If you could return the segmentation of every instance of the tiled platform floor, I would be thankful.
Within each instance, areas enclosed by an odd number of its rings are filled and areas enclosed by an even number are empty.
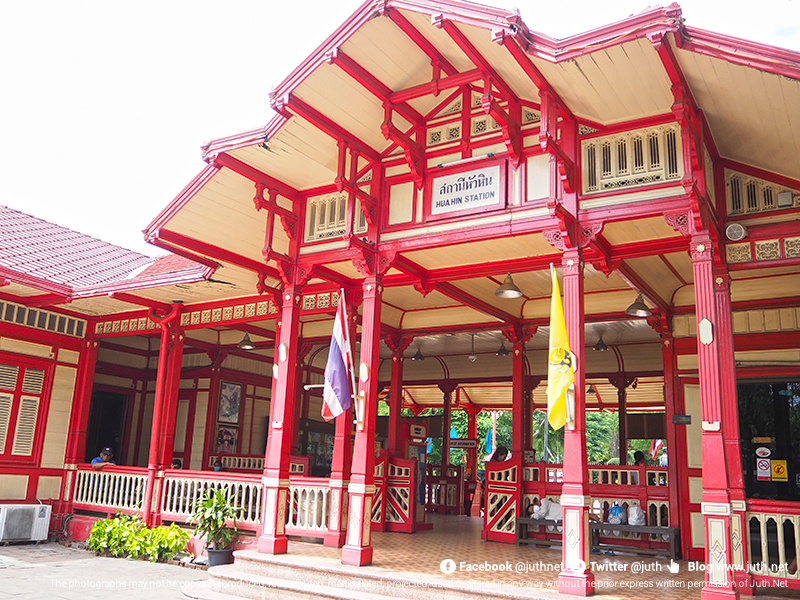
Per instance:
[[[445,583],[454,583],[474,589],[532,591],[539,597],[565,598],[557,593],[558,569],[550,566],[561,562],[561,547],[551,548],[488,542],[480,540],[480,519],[462,516],[433,515],[428,516],[434,524],[434,529],[411,534],[373,532],[374,559],[372,565],[361,569],[399,576],[418,585]],[[614,556],[590,554],[596,582],[596,594],[611,598],[646,600],[679,600],[699,598],[704,574],[699,571],[689,571],[688,561],[677,561],[681,571],[673,575],[669,570],[670,561],[657,557],[618,553]],[[331,566],[341,565],[341,550],[303,542],[290,542],[288,554],[281,559]],[[800,591],[759,587],[756,593],[759,598],[800,598]],[[461,564],[502,566],[511,570],[465,570]],[[454,561],[457,569],[451,574],[444,574],[439,566],[446,558]]]

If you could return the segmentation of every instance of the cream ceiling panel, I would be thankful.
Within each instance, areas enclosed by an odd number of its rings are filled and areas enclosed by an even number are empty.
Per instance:
[[[391,306],[384,304],[381,309],[381,322],[395,328],[400,328],[402,323],[403,312]]]
[[[800,81],[683,50],[676,49],[676,54],[696,100],[708,120],[711,131],[721,156],[800,180],[800,161],[796,160],[800,153]]]
[[[379,130],[384,117],[383,109],[380,101],[352,78],[337,67],[324,63],[319,66],[296,88],[294,95],[324,114],[344,129],[363,141],[377,151],[383,150],[388,144]]]
[[[646,40],[636,40],[621,45],[588,54],[556,64],[540,59],[533,59],[536,65],[576,115],[605,124],[667,113],[673,102],[669,80],[652,45]],[[629,86],[628,81],[637,83]]]
[[[393,91],[398,91],[427,82],[431,79],[430,59],[388,18],[377,18],[369,21],[360,28],[357,33],[342,45],[342,50],[370,73]]]
[[[683,281],[679,280],[678,278],[658,256],[640,258],[626,259],[625,264],[632,268],[643,281],[668,304],[675,290],[683,285]]]
[[[602,231],[602,235],[611,245],[625,244],[644,241],[675,237],[679,235],[675,231],[666,221],[663,217],[658,217],[654,218],[641,219],[610,223],[606,223]]]
[[[429,15],[401,10],[401,14],[434,45],[445,58],[460,72],[465,72],[475,68],[471,61],[466,57],[457,45],[443,29],[439,29],[431,24],[431,18]]]
[[[385,288],[383,295],[383,301],[403,311],[426,309],[430,308],[460,306],[460,304],[438,292],[434,291],[424,296],[411,286]]]
[[[428,311],[418,311],[406,313],[403,320],[403,329],[426,329],[458,325],[468,325],[476,323],[491,322],[496,320],[471,309],[462,307],[458,308],[437,309]]]
[[[540,235],[512,236],[460,245],[455,245],[403,253],[411,260],[428,270],[504,260],[547,254],[558,252]],[[470,227],[467,221],[465,228]],[[455,231],[454,242],[457,238]]]

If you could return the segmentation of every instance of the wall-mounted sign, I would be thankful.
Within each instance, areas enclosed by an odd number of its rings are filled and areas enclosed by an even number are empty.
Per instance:
[[[673,424],[687,425],[691,425],[691,415],[673,415],[672,420]]]
[[[432,178],[430,197],[430,216],[435,217],[441,217],[462,211],[478,211],[503,204],[504,199],[501,177],[501,166],[497,164],[489,167]]]
[[[755,451],[756,456],[760,457],[761,458],[766,458],[770,456],[772,451],[768,448],[764,447],[758,447]]]
[[[450,439],[450,449],[466,449],[477,448],[478,444],[477,439]]]
[[[773,439],[772,437],[753,437],[752,439],[752,443],[757,444],[767,444],[772,443]]]
[[[417,438],[415,439],[423,438],[427,438],[427,426],[424,424],[410,424],[409,429],[409,434],[411,438]]]
[[[777,481],[788,482],[788,477],[787,460],[771,460],[771,469],[772,481]]]
[[[757,481],[771,481],[771,461],[766,458],[760,458],[756,460],[757,474]]]

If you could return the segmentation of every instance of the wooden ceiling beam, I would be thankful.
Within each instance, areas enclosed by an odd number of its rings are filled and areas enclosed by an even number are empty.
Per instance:
[[[263,172],[232,156],[226,152],[222,152],[215,157],[214,161],[217,166],[223,166],[233,171],[255,183],[263,184],[266,188],[275,190],[281,195],[294,201],[303,198],[302,192],[287,184]],[[296,216],[288,211],[289,216]]]
[[[172,306],[169,304],[150,299],[145,298],[133,294],[121,292],[110,292],[107,297],[117,300],[146,307],[163,312],[168,313],[172,310]]]
[[[419,49],[427,55],[430,60],[449,76],[457,74],[457,70],[422,33],[411,24],[397,9],[389,8],[386,12],[387,15]]]
[[[236,323],[228,325],[229,329],[263,337],[273,340],[277,337],[275,331],[268,330],[246,323]]]
[[[157,232],[158,238],[187,249],[191,251],[210,256],[222,262],[226,262],[263,275],[282,281],[281,275],[277,269],[268,265],[240,255],[212,244],[206,243],[172,231],[162,229]]]
[[[35,296],[25,297],[24,300],[23,305],[27,307],[38,307],[58,305],[63,304],[67,304],[72,302],[71,296],[62,294],[49,293]]]
[[[393,93],[391,89],[340,49],[336,48],[326,54],[326,58],[329,64],[336,65],[382,102],[392,102],[395,111],[415,126],[424,126],[424,116],[404,101],[400,100],[395,103],[390,99]]]
[[[379,152],[361,140],[351,134],[338,124],[293,94],[289,94],[284,102],[274,101],[273,108],[280,113],[285,113],[287,109],[304,119],[337,141],[345,141],[348,146],[357,150],[362,155],[375,163],[380,163],[381,157]]]
[[[406,101],[430,95],[436,96],[439,92],[449,89],[459,88],[466,85],[484,80],[484,74],[478,69],[474,69],[463,73],[457,73],[451,76],[439,79],[435,79],[430,82],[419,85],[392,93],[389,97],[389,101],[393,103]]]
[[[622,260],[617,268],[617,272],[623,280],[625,280],[636,292],[641,293],[658,309],[662,311],[668,320],[672,317],[674,310],[667,301],[666,301],[629,266]]]
[[[478,69],[491,77],[492,82],[501,92],[506,100],[519,104],[519,99],[512,89],[500,76],[485,57],[480,53],[461,30],[451,21],[447,19],[441,18],[435,20],[434,25],[444,30]]]

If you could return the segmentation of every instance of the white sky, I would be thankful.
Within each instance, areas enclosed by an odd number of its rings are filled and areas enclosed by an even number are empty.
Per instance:
[[[262,0],[138,0],[134,2],[100,0],[0,0],[0,203],[154,257],[163,252],[143,242],[141,231],[202,167],[200,144],[215,138],[265,125],[272,115],[267,94],[361,4],[361,0],[290,1]],[[725,0],[685,0],[680,3],[688,25],[800,51],[800,0]],[[485,4],[518,9],[530,29],[561,38],[614,22],[647,8],[646,2],[585,0],[484,0]]]

